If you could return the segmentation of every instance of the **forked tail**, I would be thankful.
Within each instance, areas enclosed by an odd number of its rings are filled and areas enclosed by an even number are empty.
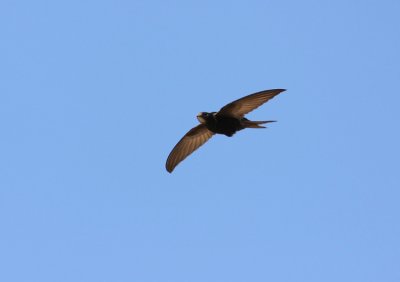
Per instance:
[[[244,120],[243,118],[242,123],[245,128],[267,128],[264,126],[260,126],[260,124],[264,124],[273,122],[277,122],[275,121],[252,121],[245,119]]]

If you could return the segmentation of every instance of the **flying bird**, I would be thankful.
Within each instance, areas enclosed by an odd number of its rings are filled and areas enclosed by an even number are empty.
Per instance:
[[[217,112],[202,112],[197,115],[197,118],[200,124],[188,131],[183,137],[175,146],[169,155],[166,162],[166,170],[171,173],[177,165],[181,162],[188,156],[205,143],[215,134],[222,134],[231,137],[238,131],[248,128],[266,128],[260,124],[275,122],[271,120],[267,121],[251,121],[244,117],[248,113],[257,108],[285,90],[286,89],[272,89],[254,93],[234,101],[224,106]]]

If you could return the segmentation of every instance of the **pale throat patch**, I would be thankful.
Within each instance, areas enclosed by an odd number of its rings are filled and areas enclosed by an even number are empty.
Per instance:
[[[197,114],[197,118],[199,122],[203,124],[206,123],[205,119],[201,116],[201,112],[198,116]]]

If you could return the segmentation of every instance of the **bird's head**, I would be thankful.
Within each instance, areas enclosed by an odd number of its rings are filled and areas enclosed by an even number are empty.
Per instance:
[[[212,115],[212,113],[205,112],[201,112],[197,115],[197,119],[198,119],[200,123],[205,124],[207,119],[209,119]]]

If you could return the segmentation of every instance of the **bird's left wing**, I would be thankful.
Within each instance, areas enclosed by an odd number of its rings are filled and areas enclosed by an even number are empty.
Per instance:
[[[177,143],[169,155],[166,164],[166,170],[171,173],[178,164],[197,149],[211,138],[214,133],[208,130],[204,124],[200,124],[192,129],[186,133],[182,139]]]
[[[229,116],[237,118],[243,118],[244,115],[257,108],[285,90],[286,89],[273,89],[271,90],[267,90],[255,93],[244,97],[234,101],[221,108],[217,115],[222,116]]]

